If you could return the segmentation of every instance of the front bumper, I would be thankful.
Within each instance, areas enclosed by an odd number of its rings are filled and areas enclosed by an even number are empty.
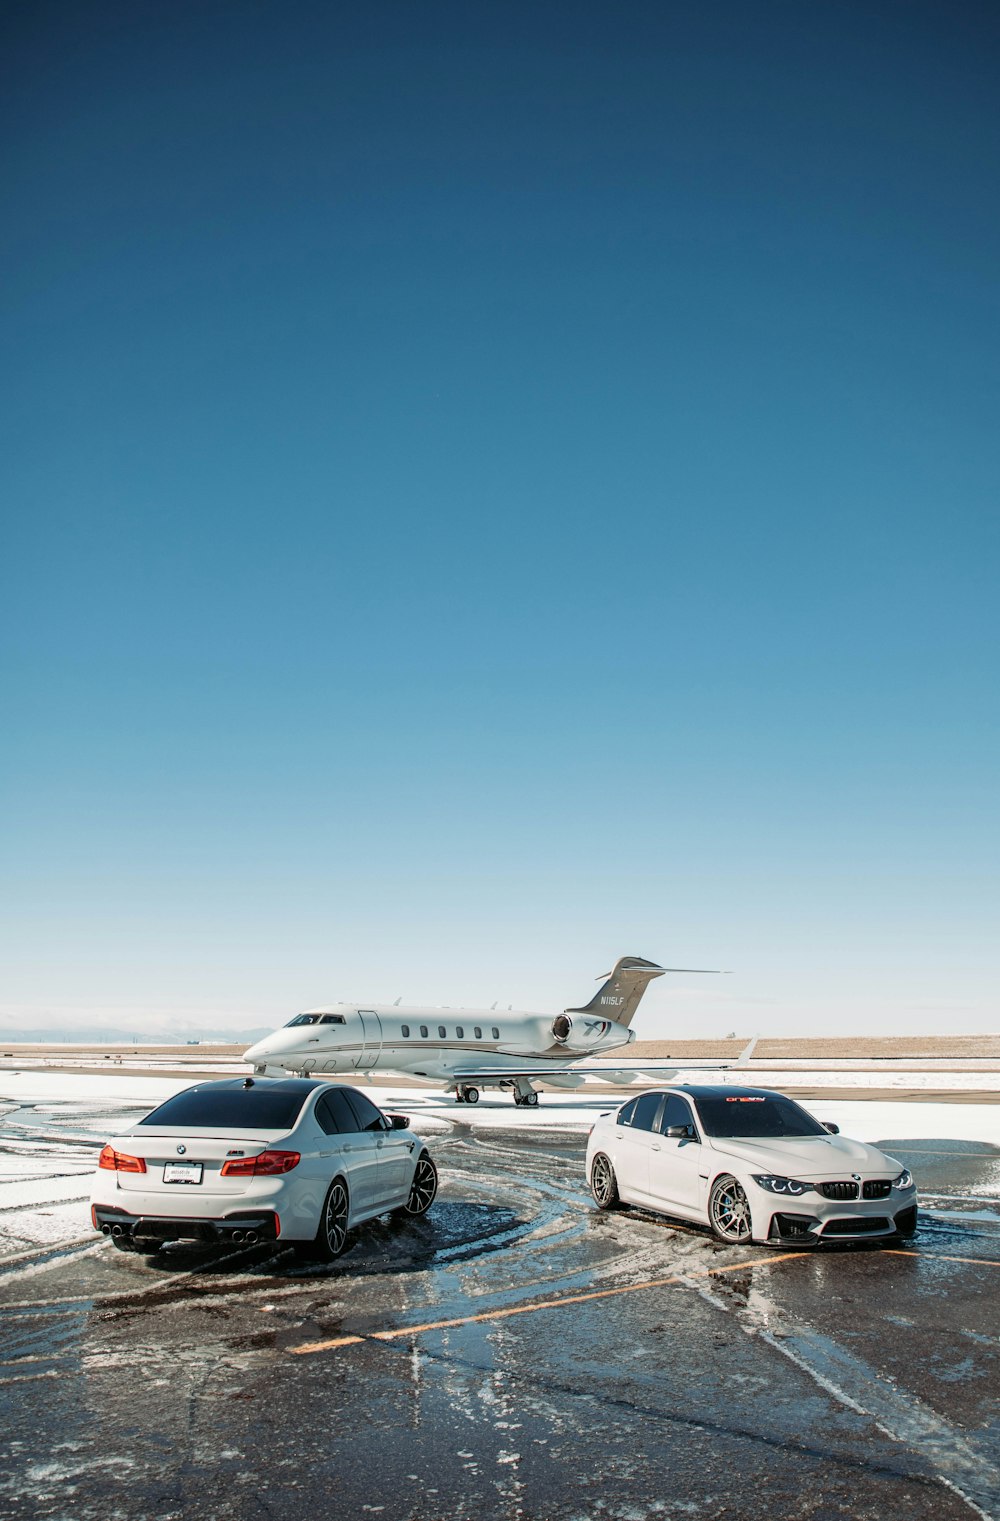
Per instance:
[[[852,1200],[832,1209],[825,1200],[826,1207],[811,1213],[808,1204],[797,1200],[798,1208],[778,1210],[772,1214],[767,1239],[772,1242],[798,1242],[853,1241],[913,1236],[917,1225],[917,1211],[915,1196],[902,1194],[897,1202],[890,1198],[876,1201]]]
[[[281,1232],[279,1215],[273,1211],[246,1209],[215,1218],[176,1217],[156,1214],[135,1215],[119,1208],[96,1203],[91,1206],[92,1226],[104,1235],[140,1249],[145,1245],[177,1240],[191,1240],[209,1244],[250,1244],[277,1240]]]

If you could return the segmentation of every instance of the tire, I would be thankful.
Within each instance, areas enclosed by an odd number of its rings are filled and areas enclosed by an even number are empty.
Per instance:
[[[400,1218],[418,1218],[427,1212],[436,1197],[438,1185],[437,1169],[429,1154],[424,1150],[418,1159],[414,1171],[409,1195],[406,1203],[393,1212]]]
[[[715,1238],[728,1244],[749,1244],[752,1239],[752,1228],[749,1204],[746,1193],[735,1177],[725,1174],[717,1178],[711,1189],[708,1209],[709,1223]]]
[[[612,1210],[619,1206],[620,1198],[613,1165],[605,1154],[600,1152],[595,1155],[591,1167],[590,1185],[595,1202],[601,1210]]]
[[[533,1090],[524,1096],[524,1104],[529,1107],[536,1107],[539,1101],[537,1092]]]
[[[465,1090],[465,1101],[470,1104],[474,1104],[478,1103],[480,1095],[478,1088],[471,1087]]]
[[[313,1255],[324,1261],[332,1261],[342,1253],[346,1243],[349,1212],[349,1196],[347,1186],[343,1178],[337,1177],[331,1184],[324,1201],[317,1233],[312,1246]]]
[[[136,1249],[130,1237],[122,1236],[118,1237],[111,1237],[112,1246],[120,1252],[129,1253],[134,1253]]]

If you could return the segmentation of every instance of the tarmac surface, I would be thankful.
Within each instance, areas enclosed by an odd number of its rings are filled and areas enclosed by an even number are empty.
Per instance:
[[[421,1222],[380,1221],[359,1229],[339,1262],[322,1268],[271,1246],[217,1253],[176,1245],[146,1262],[82,1233],[13,1250],[0,1259],[0,1511],[5,1517],[312,1518],[328,1513],[396,1521],[643,1521],[647,1517],[949,1520],[1000,1513],[1000,1147],[982,1141],[893,1141],[887,1149],[916,1172],[924,1210],[915,1243],[899,1250],[859,1246],[808,1252],[719,1247],[709,1235],[643,1211],[597,1212],[583,1183],[584,1132],[547,1127],[544,1112],[500,1129],[481,1113],[472,1126],[454,1109],[425,1130],[443,1185],[431,1213]],[[35,1148],[62,1145],[67,1188],[85,1186],[94,1146],[78,1129],[60,1137],[42,1126]]]

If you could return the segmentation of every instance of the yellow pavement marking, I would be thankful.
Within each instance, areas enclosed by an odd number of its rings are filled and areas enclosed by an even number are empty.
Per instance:
[[[899,1255],[916,1258],[926,1261],[944,1261],[968,1265],[979,1265],[991,1267],[1000,1267],[1000,1259],[982,1259],[943,1254],[934,1252],[887,1248],[882,1248],[884,1254]]]
[[[488,1322],[591,1301],[681,1284],[692,1278],[708,1277],[741,1270],[750,1270],[812,1255],[808,1250],[775,1255],[756,1261],[742,1262],[601,1290],[566,1296],[524,1305],[504,1308],[416,1325],[411,1325],[360,1335],[349,1335],[301,1345],[290,1349],[296,1355],[310,1354],[359,1344],[365,1341],[389,1341],[469,1324]]]

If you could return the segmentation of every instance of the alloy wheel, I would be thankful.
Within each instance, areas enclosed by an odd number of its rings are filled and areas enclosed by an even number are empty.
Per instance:
[[[327,1251],[330,1257],[337,1257],[343,1249],[346,1240],[349,1205],[347,1191],[343,1181],[337,1178],[331,1186],[327,1198],[323,1218],[323,1232]]]
[[[411,1216],[418,1216],[424,1214],[430,1206],[436,1195],[438,1183],[436,1167],[428,1154],[424,1153],[418,1160],[414,1172],[409,1196],[404,1211]]]
[[[709,1209],[712,1229],[719,1238],[730,1243],[750,1242],[752,1228],[749,1202],[746,1193],[738,1181],[733,1176],[724,1176],[717,1181],[712,1190]]]
[[[609,1158],[602,1153],[598,1153],[593,1162],[591,1173],[591,1186],[594,1199],[601,1209],[612,1209],[618,1202],[619,1196],[613,1167]]]

